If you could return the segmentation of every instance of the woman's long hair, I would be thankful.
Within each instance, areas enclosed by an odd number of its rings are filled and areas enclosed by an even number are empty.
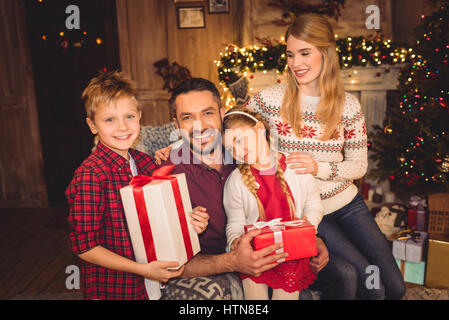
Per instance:
[[[339,124],[343,113],[345,97],[344,88],[340,79],[340,74],[339,59],[336,50],[336,45],[334,33],[331,25],[323,16],[316,14],[303,14],[296,18],[287,31],[285,37],[286,40],[292,36],[297,39],[304,41],[316,47],[322,55],[323,61],[322,71],[319,77],[320,95],[321,96],[318,108],[316,113],[316,117],[324,126],[323,134],[320,138],[321,141],[329,140]],[[302,136],[301,130],[302,112],[300,105],[300,87],[292,71],[288,68],[286,80],[286,88],[281,108],[281,118],[291,125],[296,135],[301,138]]]
[[[259,197],[258,198],[256,180],[251,171],[249,164],[239,164],[238,168],[242,176],[242,180],[244,184],[257,201],[260,221],[266,221],[265,210]],[[223,121],[223,129],[235,129],[245,125],[250,126],[255,126],[256,122],[249,117],[242,114],[229,114],[231,115],[226,115]],[[291,221],[295,215],[296,210],[294,202],[288,190],[287,182],[284,177],[283,171],[278,158],[276,177],[279,179],[282,191],[285,194],[289,207]],[[246,113],[263,123],[265,128],[266,140],[270,146],[269,126],[258,113],[251,111],[244,107],[238,106],[229,110],[228,113],[235,111]]]

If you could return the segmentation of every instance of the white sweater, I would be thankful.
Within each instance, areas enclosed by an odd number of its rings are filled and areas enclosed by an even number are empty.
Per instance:
[[[353,95],[346,93],[346,99],[341,122],[332,139],[327,141],[322,141],[318,139],[322,134],[322,129],[318,119],[314,116],[321,98],[301,95],[301,106],[303,115],[302,124],[303,138],[299,139],[294,133],[292,127],[281,118],[280,111],[285,88],[285,84],[279,84],[265,89],[252,98],[247,105],[249,109],[259,113],[269,124],[273,134],[278,140],[279,151],[285,153],[302,152],[311,154],[313,158],[318,164],[318,172],[316,176],[324,207],[324,214],[329,214],[348,204],[356,195],[358,191],[352,181],[364,176],[367,169],[367,140],[365,123],[359,102]]]
[[[226,232],[228,244],[228,250],[233,241],[244,233],[244,226],[257,222],[259,215],[257,200],[244,184],[239,169],[235,169],[228,178],[225,184],[224,191],[223,202],[227,217],[227,221]],[[287,168],[284,174],[285,179],[291,191],[296,209],[296,215],[299,219],[304,216],[307,217],[308,221],[317,228],[323,216],[323,207],[316,181],[312,175],[306,174],[299,175]]]

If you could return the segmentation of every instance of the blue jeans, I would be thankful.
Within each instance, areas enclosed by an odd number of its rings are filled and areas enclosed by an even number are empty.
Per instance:
[[[346,288],[357,287],[352,292],[356,292],[358,299],[399,299],[403,297],[405,293],[405,285],[402,276],[393,256],[391,249],[385,237],[381,232],[364,201],[362,196],[359,193],[351,202],[342,208],[332,213],[325,215],[318,228],[318,232],[325,242],[330,255],[330,259],[337,256],[339,260],[344,260],[351,264],[355,270],[357,275],[356,279],[351,283],[346,284]],[[380,279],[377,283],[377,288],[372,288],[372,284],[376,284],[373,280],[373,270],[367,267],[373,265],[378,267]],[[347,292],[351,292],[349,288]]]

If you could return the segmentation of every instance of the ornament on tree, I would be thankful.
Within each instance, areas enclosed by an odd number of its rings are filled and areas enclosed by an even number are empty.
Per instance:
[[[447,155],[442,159],[441,163],[438,167],[439,171],[443,172],[444,173],[448,173],[449,171],[449,155]]]
[[[405,158],[404,156],[401,156],[397,158],[397,161],[401,163],[404,163],[406,159]]]

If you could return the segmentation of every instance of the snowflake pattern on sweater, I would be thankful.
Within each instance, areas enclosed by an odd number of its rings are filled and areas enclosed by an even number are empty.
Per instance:
[[[316,176],[320,188],[321,198],[325,200],[333,197],[353,185],[353,180],[363,177],[367,169],[367,141],[365,121],[360,104],[356,97],[348,93],[345,94],[345,104],[341,121],[329,141],[320,141],[319,139],[323,133],[323,128],[315,115],[320,98],[301,95],[301,106],[303,115],[301,132],[304,137],[298,138],[289,124],[281,118],[280,111],[285,88],[284,83],[267,88],[255,95],[247,104],[248,109],[260,113],[270,126],[273,135],[277,138],[279,151],[286,153],[301,152],[309,153],[318,163],[318,172]],[[347,200],[347,204],[353,199]]]

